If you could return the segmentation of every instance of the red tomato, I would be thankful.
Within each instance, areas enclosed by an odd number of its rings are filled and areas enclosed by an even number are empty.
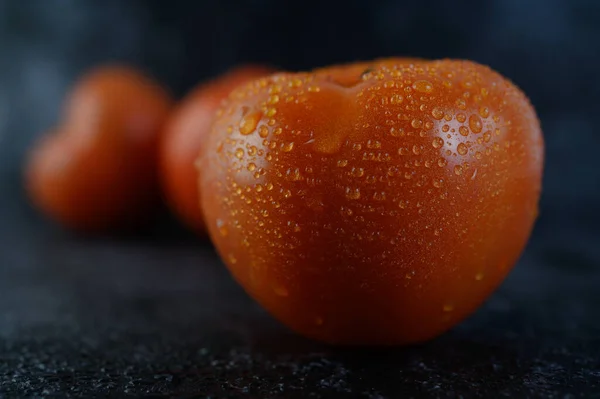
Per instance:
[[[186,97],[174,112],[168,123],[161,147],[161,159],[160,166],[163,191],[172,209],[183,222],[195,231],[204,232],[205,228],[201,209],[199,203],[199,195],[197,185],[197,170],[194,163],[202,147],[210,128],[215,112],[221,103],[235,87],[252,79],[267,75],[273,71],[265,67],[247,65],[232,70],[211,82],[199,86]]]
[[[312,73],[280,74],[255,81],[234,92],[219,113],[201,159],[201,191],[209,232],[225,264],[246,291],[282,322],[303,335],[334,344],[385,345],[405,344],[428,340],[444,332],[475,311],[506,276],[522,252],[536,219],[543,164],[543,138],[535,111],[524,94],[509,81],[487,67],[468,61],[426,61],[397,59],[376,61],[366,66],[318,70]],[[357,74],[354,80],[347,77],[349,70]]]
[[[158,139],[172,102],[166,92],[149,78],[130,68],[111,66],[96,69],[79,80],[68,98],[62,122],[50,135],[43,137],[33,150],[29,159],[26,172],[26,184],[32,200],[42,211],[61,223],[71,228],[86,231],[98,231],[119,228],[128,228],[150,218],[159,199],[156,171]]]

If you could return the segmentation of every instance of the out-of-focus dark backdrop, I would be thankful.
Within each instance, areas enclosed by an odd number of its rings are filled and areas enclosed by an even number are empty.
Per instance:
[[[365,0],[326,1],[240,0],[164,1],[160,0],[0,0],[0,321],[0,364],[7,360],[4,370],[0,365],[0,392],[36,393],[35,379],[40,376],[52,394],[67,386],[59,379],[49,380],[43,369],[67,368],[80,383],[80,362],[62,353],[94,353],[93,370],[112,366],[118,376],[126,368],[139,371],[110,350],[163,363],[165,370],[172,362],[215,363],[224,380],[211,387],[252,386],[246,374],[236,378],[234,365],[248,367],[243,348],[233,355],[207,347],[206,352],[185,359],[186,350],[163,337],[201,335],[208,324],[213,335],[222,335],[222,330],[261,336],[245,323],[237,305],[216,305],[218,313],[238,315],[219,325],[217,313],[204,320],[205,304],[197,301],[224,302],[218,287],[198,295],[203,288],[188,281],[227,278],[208,246],[160,250],[152,245],[79,241],[45,220],[30,208],[21,190],[22,157],[32,140],[57,121],[61,101],[76,75],[99,63],[121,61],[134,64],[153,74],[179,96],[198,83],[242,62],[258,62],[293,70],[385,56],[403,56],[467,58],[489,65],[515,82],[527,93],[539,113],[546,141],[546,162],[540,218],[524,257],[501,290],[467,326],[450,349],[442,343],[434,352],[406,360],[413,392],[426,392],[436,385],[445,392],[477,389],[468,384],[461,387],[439,376],[456,369],[456,364],[436,357],[462,358],[462,381],[480,381],[480,393],[489,379],[511,396],[543,390],[574,394],[600,376],[600,366],[591,358],[581,359],[583,352],[600,354],[597,337],[600,332],[597,289],[600,280],[600,157],[599,111],[600,107],[600,2],[596,0],[501,0],[435,1]],[[316,387],[338,393],[356,388],[351,375],[369,372],[330,361],[316,371]],[[488,348],[474,350],[474,337],[496,344],[495,358],[481,361],[526,370],[516,377],[523,390],[511,390],[514,377],[480,374],[468,359],[490,353]],[[136,392],[145,392],[132,376],[121,380],[107,373],[99,389]],[[172,373],[168,384],[161,373],[145,387],[160,383],[155,392],[176,392]],[[246,309],[258,312],[233,284],[225,283],[221,292],[233,292]],[[167,343],[165,348],[153,347],[156,336],[145,336],[141,331],[156,331]],[[129,338],[148,343],[144,348],[122,347]],[[176,361],[164,360],[164,351],[183,351]],[[550,347],[566,348],[567,354],[548,355]],[[277,386],[263,381],[267,393],[279,392]],[[182,304],[196,301],[195,309],[188,314]],[[434,385],[415,388],[420,377]],[[95,322],[85,318],[85,311],[98,313]],[[104,351],[108,335],[114,338],[112,349]],[[441,380],[431,382],[428,376],[433,368]],[[530,359],[541,359],[542,365],[528,368]],[[226,369],[228,356],[233,356],[234,368]],[[363,387],[374,395],[386,389]],[[202,262],[211,264],[210,272],[202,271]],[[237,344],[220,342],[224,348],[237,348]],[[47,359],[62,358],[58,366]],[[102,305],[106,291],[113,295]],[[165,276],[164,268],[178,269]],[[269,368],[257,360],[267,375]],[[576,371],[588,367],[589,375]],[[47,361],[36,360],[42,353]]]
[[[4,195],[15,195],[16,186],[5,186],[18,175],[23,153],[33,138],[56,122],[61,100],[75,77],[96,64],[113,61],[129,62],[148,70],[180,96],[197,83],[241,62],[261,62],[287,69],[304,69],[333,63],[386,56],[409,55],[432,58],[448,57],[467,58],[489,65],[514,81],[529,95],[541,118],[547,146],[547,161],[540,221],[537,233],[570,251],[579,252],[579,247],[593,243],[598,214],[600,170],[596,152],[600,145],[600,134],[595,128],[600,100],[600,79],[597,72],[600,65],[600,3],[594,0],[512,0],[448,2],[442,0],[421,2],[348,0],[343,2],[258,0],[254,1],[142,1],[16,0],[0,0],[0,173]],[[581,238],[570,245],[564,236],[570,233]]]

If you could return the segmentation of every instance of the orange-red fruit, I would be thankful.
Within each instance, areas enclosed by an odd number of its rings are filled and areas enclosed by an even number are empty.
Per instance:
[[[33,202],[44,212],[57,221],[71,228],[84,231],[100,231],[119,228],[129,228],[150,218],[160,198],[157,181],[156,168],[159,136],[171,105],[171,100],[166,92],[148,77],[133,69],[117,66],[105,66],[93,70],[80,79],[68,97],[60,125],[39,141],[30,155],[26,171],[26,185]]]
[[[336,344],[391,345],[424,341],[441,334],[473,312],[503,280],[522,252],[536,219],[543,163],[543,140],[536,113],[523,93],[506,79],[487,67],[469,61],[374,60],[362,73],[353,65],[310,73],[280,74],[253,82],[233,93],[215,123],[201,161],[201,191],[210,234],[227,267],[248,293],[285,324],[305,336]],[[357,74],[354,81],[347,76],[350,70]]]
[[[199,195],[197,186],[198,172],[195,163],[208,133],[216,111],[222,102],[234,88],[245,82],[269,74],[272,70],[259,66],[248,65],[233,69],[211,82],[199,85],[180,104],[169,119],[161,146],[160,173],[164,194],[170,206],[182,222],[197,232],[205,232],[205,227],[202,212],[199,203]]]

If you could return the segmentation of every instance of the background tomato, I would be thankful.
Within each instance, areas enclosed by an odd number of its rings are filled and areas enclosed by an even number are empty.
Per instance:
[[[26,182],[32,201],[43,211],[61,223],[75,229],[92,231],[123,227],[127,227],[149,218],[159,199],[156,171],[158,139],[172,102],[164,90],[147,77],[132,69],[118,66],[105,66],[97,69],[82,77],[67,100],[62,121],[52,134],[43,138],[32,152],[27,165]]]
[[[235,87],[249,80],[269,74],[272,70],[266,67],[247,65],[233,69],[216,79],[208,83],[202,84],[193,90],[176,109],[168,122],[161,146],[161,157],[160,166],[163,191],[169,204],[181,221],[196,231],[201,232],[205,230],[198,192],[196,160],[208,133],[215,113],[221,103]]]
[[[201,190],[209,231],[224,262],[245,289],[281,321],[302,334],[333,344],[405,344],[429,339],[445,331],[474,311],[504,278],[518,258],[528,238],[537,215],[543,160],[543,140],[535,112],[523,93],[503,77],[484,66],[464,61],[384,60],[366,66],[317,70],[313,73],[281,74],[257,81],[234,92],[220,114],[209,137],[201,164]],[[348,77],[349,70],[360,74],[354,81]]]

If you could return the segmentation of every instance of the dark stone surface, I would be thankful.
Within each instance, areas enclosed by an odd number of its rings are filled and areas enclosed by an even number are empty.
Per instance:
[[[0,392],[10,397],[35,396],[160,396],[321,398],[338,397],[392,398],[399,397],[550,397],[555,398],[600,397],[600,319],[598,315],[600,276],[597,266],[598,248],[584,253],[539,244],[541,240],[534,240],[520,263],[502,287],[477,314],[446,335],[427,344],[410,348],[365,350],[326,347],[297,337],[265,314],[234,284],[208,244],[196,242],[191,236],[154,234],[133,238],[81,238],[59,230],[37,218],[27,206],[25,200],[16,196],[0,200],[0,233],[3,237],[0,266]]]
[[[449,2],[443,0],[410,4],[396,1],[348,0],[341,5],[334,2],[261,0],[252,2],[105,0],[101,2],[73,0],[0,0],[0,397],[134,396],[295,398],[314,397],[382,398],[433,397],[600,397],[600,213],[597,110],[600,105],[599,53],[600,3],[593,0],[512,0]],[[31,210],[22,192],[20,174],[24,151],[35,137],[54,123],[67,86],[80,71],[99,62],[121,60],[145,67],[180,95],[195,83],[242,61],[259,61],[294,69],[362,58],[404,54],[431,57],[468,57],[492,66],[518,83],[530,96],[541,117],[547,145],[547,162],[540,218],[525,254],[509,278],[478,313],[444,336],[425,345],[401,349],[363,350],[324,347],[296,336],[270,318],[233,283],[210,246],[181,231],[169,218],[136,237],[85,238],[66,233]]]

